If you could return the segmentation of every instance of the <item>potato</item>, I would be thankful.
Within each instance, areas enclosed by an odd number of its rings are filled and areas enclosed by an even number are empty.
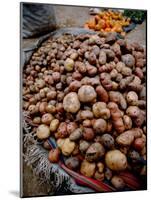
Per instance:
[[[98,118],[101,117],[100,115],[101,111],[101,110],[106,108],[106,103],[102,102],[97,102],[93,104],[92,108],[94,116]]]
[[[57,138],[64,138],[68,136],[67,130],[67,126],[66,122],[61,122],[59,125],[58,129],[57,130]]]
[[[133,146],[136,150],[141,151],[145,146],[145,140],[142,136],[141,138],[136,138],[133,143]]]
[[[107,56],[107,61],[113,61],[115,57],[115,55],[114,51],[113,51],[110,49],[104,49],[105,52]]]
[[[38,124],[42,123],[41,122],[41,118],[37,116],[38,117],[34,117],[33,122],[33,123]]]
[[[140,114],[140,109],[136,106],[129,106],[126,111],[126,114],[131,117],[135,117],[135,118],[139,116]]]
[[[78,96],[80,101],[83,102],[92,102],[96,99],[96,95],[97,96],[95,91],[93,87],[88,85],[83,85],[78,91]]]
[[[70,135],[69,138],[71,141],[75,141],[80,139],[81,138],[83,134],[83,130],[80,128],[75,129]]]
[[[83,134],[83,138],[88,141],[92,141],[92,139],[93,139],[95,135],[93,129],[91,128],[84,128]]]
[[[105,51],[101,50],[99,56],[99,64],[101,65],[105,65],[106,63],[107,57]]]
[[[48,101],[49,100],[52,100],[56,98],[57,94],[57,92],[55,91],[49,91],[46,96],[47,96]]]
[[[134,140],[134,137],[133,130],[130,130],[126,131],[121,134],[116,138],[116,142],[122,146],[130,146]]]
[[[69,135],[77,128],[78,128],[78,125],[74,122],[71,122],[67,123],[67,131]]]
[[[43,124],[39,125],[37,129],[36,134],[39,140],[40,138],[42,140],[43,139],[47,139],[50,135],[50,131],[49,126],[45,125],[46,124]]]
[[[35,86],[41,89],[42,88],[45,86],[45,81],[42,79],[37,79],[35,83]]]
[[[83,126],[86,127],[91,127],[92,123],[91,124],[91,120],[87,119],[86,118],[83,122]]]
[[[116,189],[121,190],[125,187],[125,183],[123,179],[120,177],[116,175],[112,177],[111,182],[112,184]]]
[[[71,139],[67,138],[64,140],[64,142],[61,148],[62,152],[63,155],[68,156],[74,151],[76,145],[75,142],[69,140]]]
[[[61,74],[58,72],[54,72],[52,73],[52,77],[54,81],[55,82],[59,82],[61,77]]]
[[[45,113],[47,105],[47,102],[41,102],[39,106],[39,112],[43,114],[44,113]]]
[[[74,60],[70,58],[67,58],[64,64],[64,66],[67,72],[68,71],[70,71],[68,72],[73,71],[74,65]]]
[[[121,109],[125,110],[127,107],[127,103],[122,93],[121,93],[117,91],[110,91],[109,93],[110,101],[113,102],[118,103],[116,104],[120,105]]]
[[[87,72],[89,76],[93,76],[97,74],[97,68],[95,66],[88,64],[86,64],[86,66]]]
[[[132,91],[128,92],[128,93],[126,97],[128,104],[133,106],[137,105],[138,101],[138,96],[136,92]]]
[[[123,116],[123,120],[125,128],[126,129],[131,129],[132,127],[132,122],[131,118],[127,115],[125,115]]]
[[[65,165],[70,169],[74,170],[78,168],[80,163],[79,164],[79,159],[76,157],[69,157],[71,158],[67,158],[65,161]]]
[[[106,131],[107,127],[107,122],[103,119],[99,118],[101,119],[94,120],[93,127],[93,129],[96,131],[94,132],[101,134],[99,133],[104,133]]]
[[[43,144],[43,147],[48,150],[52,149],[52,148],[48,142],[48,140],[45,140]]]
[[[109,134],[103,134],[101,137],[101,141],[104,146],[109,149],[113,149],[114,147],[114,138]]]
[[[63,143],[64,145],[65,139],[64,138],[60,138],[56,140],[58,141],[56,142],[59,149],[62,149]]]
[[[107,91],[103,88],[104,87],[100,85],[96,87],[96,92],[99,100],[106,103],[108,102],[109,98]]]
[[[55,132],[57,129],[59,125],[59,120],[57,119],[53,119],[50,124],[50,132]]]
[[[85,160],[81,163],[81,167],[80,170],[81,174],[85,175],[83,176],[92,177],[93,176],[95,172],[96,164],[95,163],[91,163]]]
[[[92,52],[90,52],[88,57],[88,61],[90,64],[95,65],[96,63],[96,55]]]
[[[48,157],[49,161],[53,163],[57,163],[59,161],[60,151],[57,147],[56,149],[51,149],[48,155]]]
[[[121,57],[122,62],[124,62],[126,66],[130,67],[131,68],[135,65],[135,61],[134,57],[130,54],[126,54]]]
[[[82,110],[80,113],[80,117],[82,120],[89,119],[93,119],[93,113],[91,111],[87,110]]]
[[[89,148],[90,144],[90,143],[84,140],[81,140],[79,146],[79,148],[82,153],[87,152],[85,151]]]
[[[103,145],[97,142],[93,143],[92,142],[92,146],[91,144],[90,146],[86,152],[85,159],[90,162],[96,161],[97,160],[102,157],[105,153],[105,149],[104,149]]]
[[[108,168],[109,168],[114,171],[118,171],[125,170],[127,167],[127,159],[125,155],[118,150],[111,150],[107,152],[105,156],[105,162]]]
[[[77,71],[81,74],[87,73],[86,72],[86,67],[84,63],[79,61],[76,61],[75,63],[75,67]]]
[[[54,117],[53,118],[52,114],[48,113],[44,114],[43,113],[41,120],[43,124],[45,124],[50,125],[50,124]]]
[[[104,164],[102,162],[98,162],[97,165],[98,171],[99,173],[103,173],[104,168]]]
[[[104,173],[100,173],[99,171],[96,171],[94,175],[94,178],[97,180],[102,182],[104,179]]]
[[[81,82],[76,80],[72,82],[71,82],[69,86],[69,90],[73,92],[76,92],[81,86]]]
[[[69,93],[64,97],[63,102],[63,106],[64,110],[68,112],[75,113],[80,109],[80,104],[77,94],[75,92],[71,92]]]

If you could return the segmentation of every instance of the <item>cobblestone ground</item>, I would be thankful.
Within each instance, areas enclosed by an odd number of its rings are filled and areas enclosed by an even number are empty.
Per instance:
[[[56,17],[57,23],[59,27],[83,27],[84,22],[89,19],[89,12],[88,14],[89,9],[88,8],[80,7],[82,8],[74,7],[70,7],[70,9],[66,6],[58,6],[55,10]],[[39,185],[39,183],[36,176],[34,175],[33,174],[31,168],[27,166],[24,163],[23,178],[23,182],[24,188],[23,186],[24,196],[48,195],[47,194],[48,188],[47,186]],[[126,39],[130,41],[134,41],[138,42],[142,45],[145,46],[146,44],[146,22],[144,22],[140,25],[137,25],[135,29],[127,34],[126,37]],[[29,40],[28,41],[28,45],[29,45],[31,41],[32,44],[32,40]],[[34,42],[36,40],[34,39],[33,39]],[[27,45],[26,41],[25,44]]]

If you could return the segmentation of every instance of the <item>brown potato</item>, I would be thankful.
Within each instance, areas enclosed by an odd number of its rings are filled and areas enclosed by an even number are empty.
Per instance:
[[[93,129],[97,132],[95,133],[99,133],[100,134],[105,132],[107,128],[107,124],[105,120],[100,118],[101,119],[94,120],[93,127]]]
[[[105,153],[105,149],[104,149],[103,145],[97,142],[96,142],[91,145],[90,146],[86,152],[85,159],[90,162],[96,161],[97,160],[102,157]]]
[[[41,120],[43,124],[45,124],[50,125],[50,124],[53,119],[54,118],[52,114],[48,113],[44,113],[46,114],[43,114]]]
[[[79,164],[79,159],[76,157],[69,157],[69,158],[65,160],[65,165],[70,169],[74,170],[78,168],[80,163]]]
[[[103,134],[101,137],[101,141],[104,146],[109,149],[113,149],[114,147],[114,138],[109,134]]]
[[[95,172],[96,164],[95,163],[91,163],[85,160],[81,163],[81,167],[80,170],[81,174],[85,175],[83,176],[92,177],[93,176]]]
[[[59,161],[60,151],[57,147],[56,149],[51,149],[48,156],[49,161],[53,163],[57,163]]]
[[[83,138],[88,141],[92,141],[95,135],[93,129],[91,128],[84,128],[83,134]]]
[[[116,175],[117,176],[113,176],[111,180],[112,185],[117,189],[120,190],[122,190],[125,186],[124,180],[120,177]]]
[[[80,139],[81,138],[83,134],[83,130],[80,128],[75,129],[70,135],[69,138],[71,141],[75,141]]]

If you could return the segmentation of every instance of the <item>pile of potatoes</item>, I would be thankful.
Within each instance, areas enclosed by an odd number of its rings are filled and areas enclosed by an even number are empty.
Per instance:
[[[49,151],[48,158],[52,163],[58,163],[61,153],[65,158],[65,165],[69,168],[81,174],[101,181],[107,180],[118,190],[124,189],[125,185],[124,180],[117,175],[121,171],[128,170],[137,172],[141,175],[145,175],[146,171],[144,166],[142,165],[141,160],[146,160],[146,58],[145,49],[137,43],[129,43],[123,39],[117,39],[116,33],[101,33],[92,35],[86,34],[82,34],[77,36],[69,35],[64,35],[58,38],[50,38],[42,44],[32,56],[28,64],[24,67],[23,74],[23,110],[28,112],[32,122],[31,123],[36,131],[37,138],[42,142],[43,147]],[[51,149],[47,141],[50,136],[55,138],[57,145],[57,149]]]

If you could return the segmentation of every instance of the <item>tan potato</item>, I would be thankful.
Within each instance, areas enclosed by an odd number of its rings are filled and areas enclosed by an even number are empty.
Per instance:
[[[137,105],[138,101],[138,96],[136,92],[132,91],[128,92],[128,93],[126,97],[128,104],[133,106]]]
[[[93,113],[91,111],[87,110],[82,110],[80,113],[80,117],[82,120],[89,119],[93,119]]]
[[[102,162],[98,162],[97,165],[98,171],[99,173],[103,173],[104,169],[104,164]]]
[[[64,140],[64,142],[61,148],[62,152],[63,155],[68,156],[72,153],[75,148],[76,145],[75,142],[69,140],[71,139],[67,138]]]
[[[43,139],[47,139],[50,135],[50,131],[49,126],[45,125],[46,124],[43,124],[39,125],[37,129],[36,134],[39,140],[40,138],[42,140]]]
[[[118,171],[125,170],[127,167],[127,159],[125,155],[118,150],[110,150],[112,151],[108,151],[105,156],[105,162],[108,168],[109,168],[114,171]]]
[[[127,128],[127,130],[132,128],[132,120],[131,119],[128,115],[124,115],[123,118],[123,120],[124,124],[126,130]]]
[[[50,124],[50,132],[55,132],[57,129],[59,125],[59,120],[57,119],[53,119]]]
[[[130,116],[131,117],[138,117],[140,114],[140,109],[136,106],[129,106],[126,111],[126,114]]]
[[[77,93],[73,92],[68,93],[66,96],[65,96],[63,100],[63,104],[64,110],[68,112],[75,113],[80,109],[80,103],[78,98]]]
[[[96,164],[95,163],[91,163],[85,160],[81,163],[81,167],[80,170],[81,174],[85,175],[83,176],[92,177],[93,176],[95,172]]]
[[[133,130],[129,130],[127,131],[126,131],[121,134],[116,138],[116,142],[121,145],[124,146],[130,146],[134,140],[134,137]]]
[[[89,85],[83,85],[78,91],[78,96],[80,101],[83,102],[92,102],[96,99],[96,95],[97,96],[95,91],[93,87]]]

